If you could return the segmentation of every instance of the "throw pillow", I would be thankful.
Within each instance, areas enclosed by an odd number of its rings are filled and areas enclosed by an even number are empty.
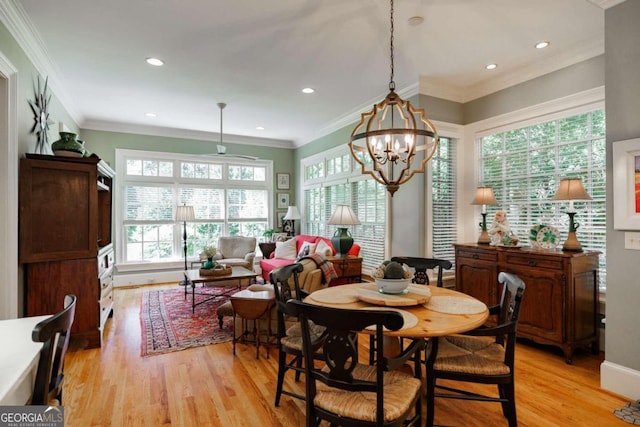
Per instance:
[[[299,251],[298,252],[297,256],[297,260],[299,260],[304,257],[309,255],[315,253],[316,249],[316,245],[312,243],[308,242],[304,241],[306,242],[303,242]]]
[[[331,246],[324,241],[325,240],[320,240],[317,244],[315,249],[315,253],[318,253],[326,257],[327,257],[331,256],[333,252]]]
[[[276,242],[275,258],[287,259],[296,260],[296,239],[290,239],[283,242]]]

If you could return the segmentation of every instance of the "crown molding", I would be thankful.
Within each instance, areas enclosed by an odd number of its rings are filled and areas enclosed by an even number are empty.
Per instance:
[[[40,75],[48,77],[48,84],[54,94],[63,107],[76,123],[81,123],[83,118],[68,93],[65,89],[59,76],[61,74],[44,47],[45,45],[38,32],[31,22],[19,1],[15,0],[0,1],[0,20],[4,25],[26,55]]]
[[[545,58],[537,63],[533,66],[528,66],[515,69],[501,75],[497,78],[485,81],[467,88],[464,102],[468,102],[473,100],[525,82],[595,57],[604,54],[604,40],[599,40],[592,43],[585,44],[574,49],[570,49],[564,50],[550,57]]]
[[[315,132],[308,136],[302,142],[294,142],[294,147],[296,148],[300,147],[329,134],[359,121],[362,113],[370,110],[374,104],[378,103],[386,97],[389,92],[385,92],[375,97],[328,123]],[[395,92],[402,98],[406,99],[419,94],[419,83],[415,83]]]
[[[81,129],[134,134],[174,138],[198,140],[216,142],[220,143],[220,134],[218,133],[194,130],[144,125],[125,123],[96,120],[87,120],[81,124]],[[292,141],[286,140],[271,139],[229,134],[224,133],[223,144],[228,143],[276,148],[293,149],[294,145]]]
[[[606,10],[607,9],[611,7],[615,6],[627,0],[586,0],[593,4]]]

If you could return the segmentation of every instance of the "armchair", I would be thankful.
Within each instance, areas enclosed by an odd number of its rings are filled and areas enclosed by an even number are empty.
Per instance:
[[[223,236],[218,238],[217,253],[213,259],[228,266],[240,266],[252,271],[255,255],[256,241],[256,237],[230,236]]]

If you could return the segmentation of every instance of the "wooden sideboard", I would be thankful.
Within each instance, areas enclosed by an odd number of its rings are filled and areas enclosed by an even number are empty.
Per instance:
[[[576,252],[564,252],[560,250],[536,250],[532,248],[510,248],[476,244],[455,244],[456,278],[456,289],[473,296],[489,305],[498,304],[501,293],[501,287],[497,281],[498,273],[505,272],[516,274],[525,282],[526,287],[521,308],[518,327],[518,337],[527,338],[540,343],[558,346],[563,350],[567,363],[571,363],[575,348],[590,345],[593,352],[598,351],[598,328],[597,321],[599,252],[594,251]]]

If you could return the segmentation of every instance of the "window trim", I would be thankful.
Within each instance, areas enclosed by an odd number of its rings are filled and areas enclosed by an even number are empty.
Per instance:
[[[133,183],[159,185],[180,182],[197,186],[207,187],[212,185],[212,181],[178,177],[180,161],[197,162],[207,161],[229,165],[252,165],[266,167],[264,184],[253,185],[231,180],[223,173],[223,179],[215,182],[226,183],[225,188],[231,189],[261,188],[267,191],[267,224],[272,224],[274,220],[274,182],[273,161],[260,159],[243,161],[235,158],[208,157],[201,155],[169,152],[123,149],[116,148],[115,152],[116,174],[114,201],[114,230],[116,250],[116,266],[119,272],[159,270],[183,268],[184,259],[180,259],[157,262],[142,261],[134,262],[124,262],[126,239],[124,229],[124,221],[125,185]],[[174,177],[154,177],[152,181],[143,176],[126,176],[127,158],[141,158],[149,160],[171,160],[174,164]],[[182,236],[182,228],[180,228],[180,236]],[[172,219],[171,224],[176,223]]]

